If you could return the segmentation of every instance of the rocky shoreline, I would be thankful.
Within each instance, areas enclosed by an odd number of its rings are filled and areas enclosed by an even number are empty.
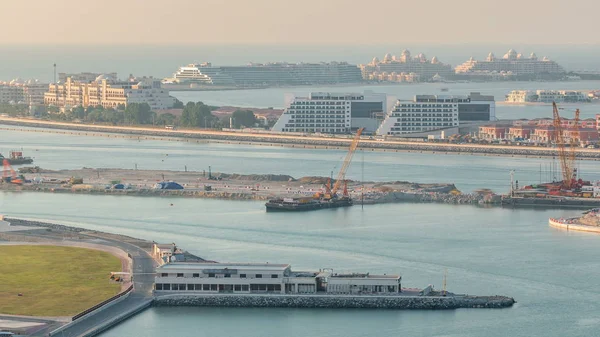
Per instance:
[[[423,310],[448,310],[462,308],[505,308],[513,306],[516,301],[512,298],[504,296],[468,296],[464,295],[440,296],[381,296],[321,295],[252,295],[208,294],[198,295],[194,294],[178,295],[157,295],[154,300],[154,306],[189,306],[212,307],[266,307],[289,308],[325,308],[334,309],[345,308],[378,309]]]
[[[34,120],[0,119],[0,124],[9,125],[50,129],[80,131],[76,135],[87,135],[93,133],[123,134],[133,136],[146,136],[193,140],[212,140],[255,144],[288,145],[310,147],[322,146],[329,147],[347,147],[351,139],[318,137],[309,137],[274,134],[242,133],[211,131],[179,130],[175,131],[150,128],[120,127],[65,123],[54,123]],[[545,147],[461,144],[436,143],[422,142],[362,140],[360,144],[361,148],[365,149],[386,151],[386,150],[445,153],[472,155],[519,156],[534,157],[558,157],[558,149]],[[600,150],[590,149],[577,149],[577,155],[578,159],[600,160]]]

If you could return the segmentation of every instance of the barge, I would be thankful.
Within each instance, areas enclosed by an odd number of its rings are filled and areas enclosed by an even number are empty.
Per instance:
[[[267,212],[292,212],[309,211],[330,208],[348,207],[353,205],[352,199],[348,197],[325,199],[321,198],[317,199],[313,198],[277,198],[269,200],[265,205]]]
[[[20,151],[10,151],[8,159],[1,154],[0,155],[0,161],[1,163],[4,159],[8,160],[9,165],[20,165],[29,164],[33,163],[33,159],[30,157],[24,157],[22,152]]]

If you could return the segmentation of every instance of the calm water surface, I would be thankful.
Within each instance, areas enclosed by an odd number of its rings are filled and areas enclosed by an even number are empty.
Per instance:
[[[427,311],[268,309],[152,308],[107,332],[102,336],[282,336],[304,336],[315,333],[325,336],[595,336],[600,326],[600,259],[600,235],[555,230],[548,227],[547,218],[553,216],[574,216],[576,211],[540,210],[516,210],[467,206],[416,204],[386,204],[306,213],[301,216],[289,214],[267,214],[261,202],[76,195],[33,193],[0,193],[0,212],[17,217],[46,220],[165,242],[174,242],[195,254],[220,261],[287,262],[299,269],[332,267],[338,271],[364,271],[402,274],[404,286],[421,287],[431,284],[441,288],[444,269],[448,269],[448,286],[451,291],[473,294],[501,294],[513,296],[518,302],[514,308],[498,310],[463,309],[452,311]],[[51,168],[93,166],[129,168],[135,162],[144,168],[180,169],[184,164],[201,169],[210,163],[224,171],[290,173],[296,175],[332,170],[343,155],[343,151],[291,149],[286,148],[130,140],[0,131],[0,148],[3,152],[21,145],[29,155],[33,151],[38,166]],[[500,189],[508,183],[508,169],[517,167],[518,174],[536,180],[540,159],[526,159],[395,153],[365,153],[365,170],[374,177],[383,175],[385,179],[447,181],[456,182],[463,189],[492,185]],[[584,162],[581,169],[592,178],[600,176],[593,162]],[[352,175],[360,175],[360,165],[354,165]]]

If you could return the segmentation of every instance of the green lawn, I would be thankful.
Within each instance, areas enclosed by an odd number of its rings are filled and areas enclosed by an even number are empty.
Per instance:
[[[18,246],[0,246],[0,313],[5,314],[40,316],[70,316],[80,312],[117,294],[120,289],[120,285],[109,282],[110,271],[121,271],[121,262],[117,257],[105,252],[82,248],[54,246],[20,245]],[[17,296],[20,292],[24,296]]]

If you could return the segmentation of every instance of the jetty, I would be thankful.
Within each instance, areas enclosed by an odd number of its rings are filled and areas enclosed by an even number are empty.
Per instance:
[[[3,244],[71,245],[80,247],[103,246],[107,249],[120,251],[129,262],[129,270],[122,274],[129,274],[133,277],[129,286],[118,294],[71,317],[67,321],[21,317],[12,319],[20,322],[31,321],[36,327],[30,336],[95,336],[140,312],[152,306],[254,307],[333,308],[444,310],[463,308],[505,308],[514,305],[515,299],[504,296],[470,296],[435,290],[431,285],[423,289],[402,288],[400,275],[374,275],[367,273],[335,273],[331,268],[312,272],[294,271],[288,264],[231,264],[208,261],[179,249],[173,244],[160,244],[125,236],[42,222],[9,218],[2,218],[0,222],[0,238]]]

